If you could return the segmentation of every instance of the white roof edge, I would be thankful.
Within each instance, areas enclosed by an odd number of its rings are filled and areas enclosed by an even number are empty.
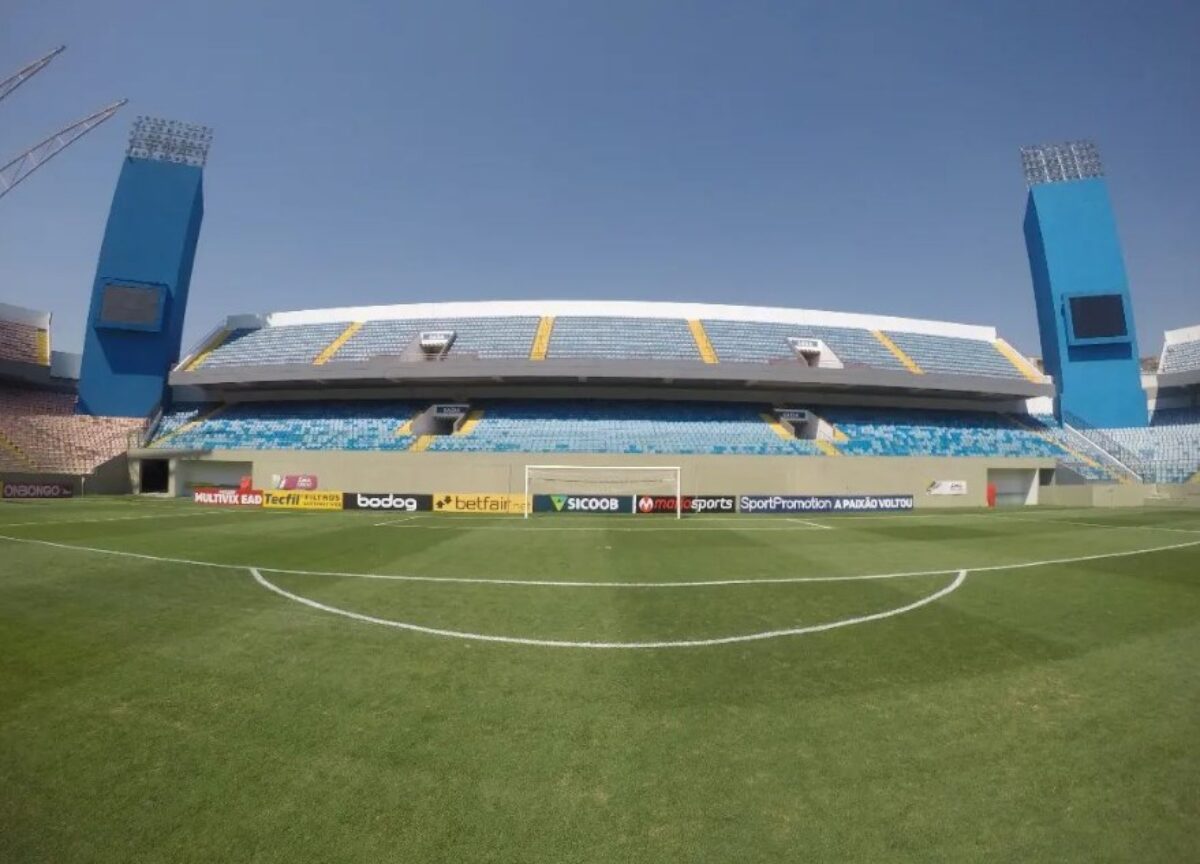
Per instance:
[[[996,339],[995,327],[889,316],[814,310],[698,303],[643,301],[517,300],[513,301],[466,301],[347,307],[269,313],[263,317],[267,326],[289,326],[324,323],[425,318],[527,316],[609,316],[639,318],[652,317],[721,320],[874,329],[991,341]]]
[[[1189,342],[1200,340],[1200,324],[1190,326],[1166,331],[1164,332],[1164,346],[1178,343]]]
[[[0,303],[0,320],[41,329],[49,329],[51,320],[51,313],[8,304]]]

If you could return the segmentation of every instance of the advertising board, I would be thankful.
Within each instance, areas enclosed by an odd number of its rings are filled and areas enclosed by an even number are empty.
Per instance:
[[[259,490],[247,490],[213,487],[194,487],[193,492],[193,503],[208,506],[228,506],[259,507],[263,506],[263,492]]]
[[[350,510],[389,511],[404,512],[424,512],[433,510],[433,494],[398,493],[394,492],[378,493],[345,492],[343,496],[343,509]]]
[[[59,482],[26,482],[6,481],[0,487],[0,498],[7,500],[26,500],[68,498],[73,497],[74,492],[71,484]]]
[[[272,475],[272,488],[280,490],[288,490],[311,491],[317,490],[319,485],[317,475],[299,474],[297,475]]]
[[[927,494],[934,495],[948,495],[953,496],[966,495],[968,492],[967,482],[960,480],[933,480],[926,489]]]
[[[262,507],[269,509],[295,509],[306,510],[339,511],[343,509],[343,493],[339,491],[287,491],[263,490],[262,494],[263,498]]]
[[[558,494],[538,494],[533,496],[533,513],[628,514],[633,513],[633,495],[577,494],[562,495]]]
[[[685,496],[680,499],[680,508],[683,513],[736,513],[737,500],[734,495],[712,496]],[[669,514],[676,513],[676,497],[669,495],[639,495],[634,498],[634,510],[638,515]]]
[[[750,514],[829,513],[898,512],[914,510],[914,498],[910,495],[864,495],[842,496],[806,495],[741,495],[738,500],[739,513]]]
[[[466,493],[434,492],[433,497],[433,512],[446,513],[462,513],[488,515],[523,514],[525,507],[525,496],[520,494]]]

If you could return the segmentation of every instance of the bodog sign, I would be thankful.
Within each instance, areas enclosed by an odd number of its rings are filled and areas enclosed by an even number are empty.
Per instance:
[[[267,509],[288,509],[334,511],[339,511],[343,509],[343,493],[339,491],[288,491],[262,490],[262,506]]]
[[[397,493],[352,493],[348,492],[343,494],[343,508],[349,510],[394,511],[409,512],[429,511],[433,509],[433,496],[429,494]]]

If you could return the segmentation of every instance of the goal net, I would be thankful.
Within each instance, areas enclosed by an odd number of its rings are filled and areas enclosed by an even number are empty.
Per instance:
[[[525,470],[525,519],[535,512],[618,513],[635,513],[640,503],[642,512],[653,506],[653,512],[669,512],[680,518],[682,514],[681,469],[677,466],[634,466],[526,465]]]

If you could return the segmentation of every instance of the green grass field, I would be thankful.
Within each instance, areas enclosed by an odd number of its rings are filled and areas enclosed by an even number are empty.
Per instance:
[[[1061,510],[808,519],[545,516],[537,519],[213,510],[178,502],[87,499],[0,506],[0,840],[0,862],[363,862],[1200,861],[1200,511]]]

